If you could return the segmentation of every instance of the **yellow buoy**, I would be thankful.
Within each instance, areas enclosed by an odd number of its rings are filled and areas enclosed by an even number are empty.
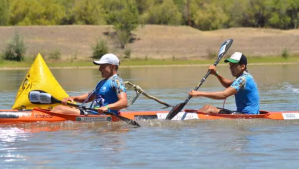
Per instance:
[[[35,90],[41,90],[46,92],[49,93],[56,98],[61,100],[66,97],[68,97],[68,95],[60,85],[55,78],[49,69],[42,57],[41,54],[38,54],[33,63],[18,91],[16,97],[15,102],[12,108],[13,109],[31,109],[36,107],[43,108],[51,108],[57,105],[57,104],[48,105],[38,104],[32,104],[29,100],[28,95],[30,91]]]

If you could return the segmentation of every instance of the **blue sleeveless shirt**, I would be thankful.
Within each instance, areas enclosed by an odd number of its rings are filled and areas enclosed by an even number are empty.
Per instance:
[[[259,92],[256,84],[252,76],[248,72],[244,72],[243,74],[234,81],[233,82],[231,86],[231,87],[235,88],[238,92],[235,95],[235,100],[238,113],[239,112],[241,112],[245,114],[259,114]]]
[[[94,96],[94,101],[93,101],[91,106],[94,108],[98,108],[109,104],[114,103],[118,101],[118,94],[120,94],[122,92],[126,92],[126,89],[122,79],[116,74],[114,75],[108,79],[104,79],[100,81],[97,85],[95,89]],[[117,114],[120,112],[117,110],[110,110],[110,112]]]

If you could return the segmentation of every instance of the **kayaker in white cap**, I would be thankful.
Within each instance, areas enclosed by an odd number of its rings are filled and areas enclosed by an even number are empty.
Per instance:
[[[239,52],[235,52],[230,58],[225,60],[225,63],[229,62],[229,67],[231,71],[232,76],[237,78],[232,81],[221,76],[214,65],[209,67],[209,70],[211,70],[211,74],[213,74],[217,77],[219,81],[226,89],[222,91],[213,92],[195,91],[193,90],[188,94],[194,97],[205,97],[218,100],[225,99],[230,96],[235,95],[235,99],[237,110],[230,110],[222,108],[215,107],[211,105],[206,105],[198,111],[206,113],[233,114],[259,114],[259,95],[258,88],[252,76],[248,73],[247,68],[247,60],[246,56]]]
[[[63,99],[62,103],[65,104],[68,102],[78,102],[83,103],[92,101],[91,108],[94,108],[98,110],[98,112],[89,112],[81,108],[77,109],[62,105],[54,107],[52,110],[52,112],[64,114],[79,114],[84,115],[92,113],[94,114],[97,113],[101,114],[106,111],[118,114],[120,109],[127,107],[127,98],[126,89],[122,79],[118,75],[117,73],[120,62],[117,56],[111,53],[109,53],[102,56],[99,60],[93,61],[94,65],[99,65],[99,70],[101,74],[104,79],[99,82],[98,83],[93,91],[82,95],[77,96],[73,96]]]

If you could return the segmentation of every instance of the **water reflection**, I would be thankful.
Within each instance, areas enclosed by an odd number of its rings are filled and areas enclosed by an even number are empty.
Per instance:
[[[78,159],[83,158],[76,155],[76,154],[93,152],[96,148],[97,151],[104,150],[114,154],[122,151],[125,143],[121,135],[130,131],[130,128],[122,123],[89,123],[67,122],[53,123],[40,122],[36,123],[18,124],[12,126],[10,125],[0,125],[0,164],[6,164],[0,166],[22,166],[19,164],[34,164],[38,166],[43,166],[48,165],[61,159],[61,154],[67,154],[72,153],[73,155],[69,160],[75,163]],[[36,156],[37,152],[41,156]]]
[[[17,153],[15,153],[23,149],[20,147],[19,143],[28,141],[28,135],[21,129],[17,127],[0,127],[0,161],[2,161],[6,163],[12,163],[24,161],[26,160],[26,157],[24,155]]]

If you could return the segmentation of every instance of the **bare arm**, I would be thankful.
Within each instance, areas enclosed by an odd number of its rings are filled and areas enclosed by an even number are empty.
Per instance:
[[[228,88],[233,82],[234,81],[225,78],[218,74],[217,69],[216,71],[216,66],[213,65],[209,67],[209,70],[211,70],[211,74],[215,75],[218,79],[221,84],[226,88]]]
[[[128,102],[127,99],[127,94],[125,92],[121,92],[123,93],[118,94],[118,99],[120,99],[116,102],[108,105],[109,108],[113,110],[119,110],[127,107]]]
[[[218,79],[221,84],[226,88],[230,87],[233,82],[234,81],[232,81],[221,76],[222,75],[216,74],[218,75],[215,75]]]
[[[91,93],[91,92],[77,96],[71,96],[63,99],[62,103],[65,104],[68,102],[71,102],[72,103],[76,101],[76,102],[80,102],[80,103],[84,102]],[[92,94],[87,101],[88,102],[93,100],[94,98],[94,94]]]
[[[237,93],[237,90],[236,89],[232,87],[229,87],[227,88],[223,91],[212,92],[208,92],[198,91],[193,90],[188,94],[194,97],[206,97],[212,99],[220,100],[225,99],[228,97],[233,95]]]

